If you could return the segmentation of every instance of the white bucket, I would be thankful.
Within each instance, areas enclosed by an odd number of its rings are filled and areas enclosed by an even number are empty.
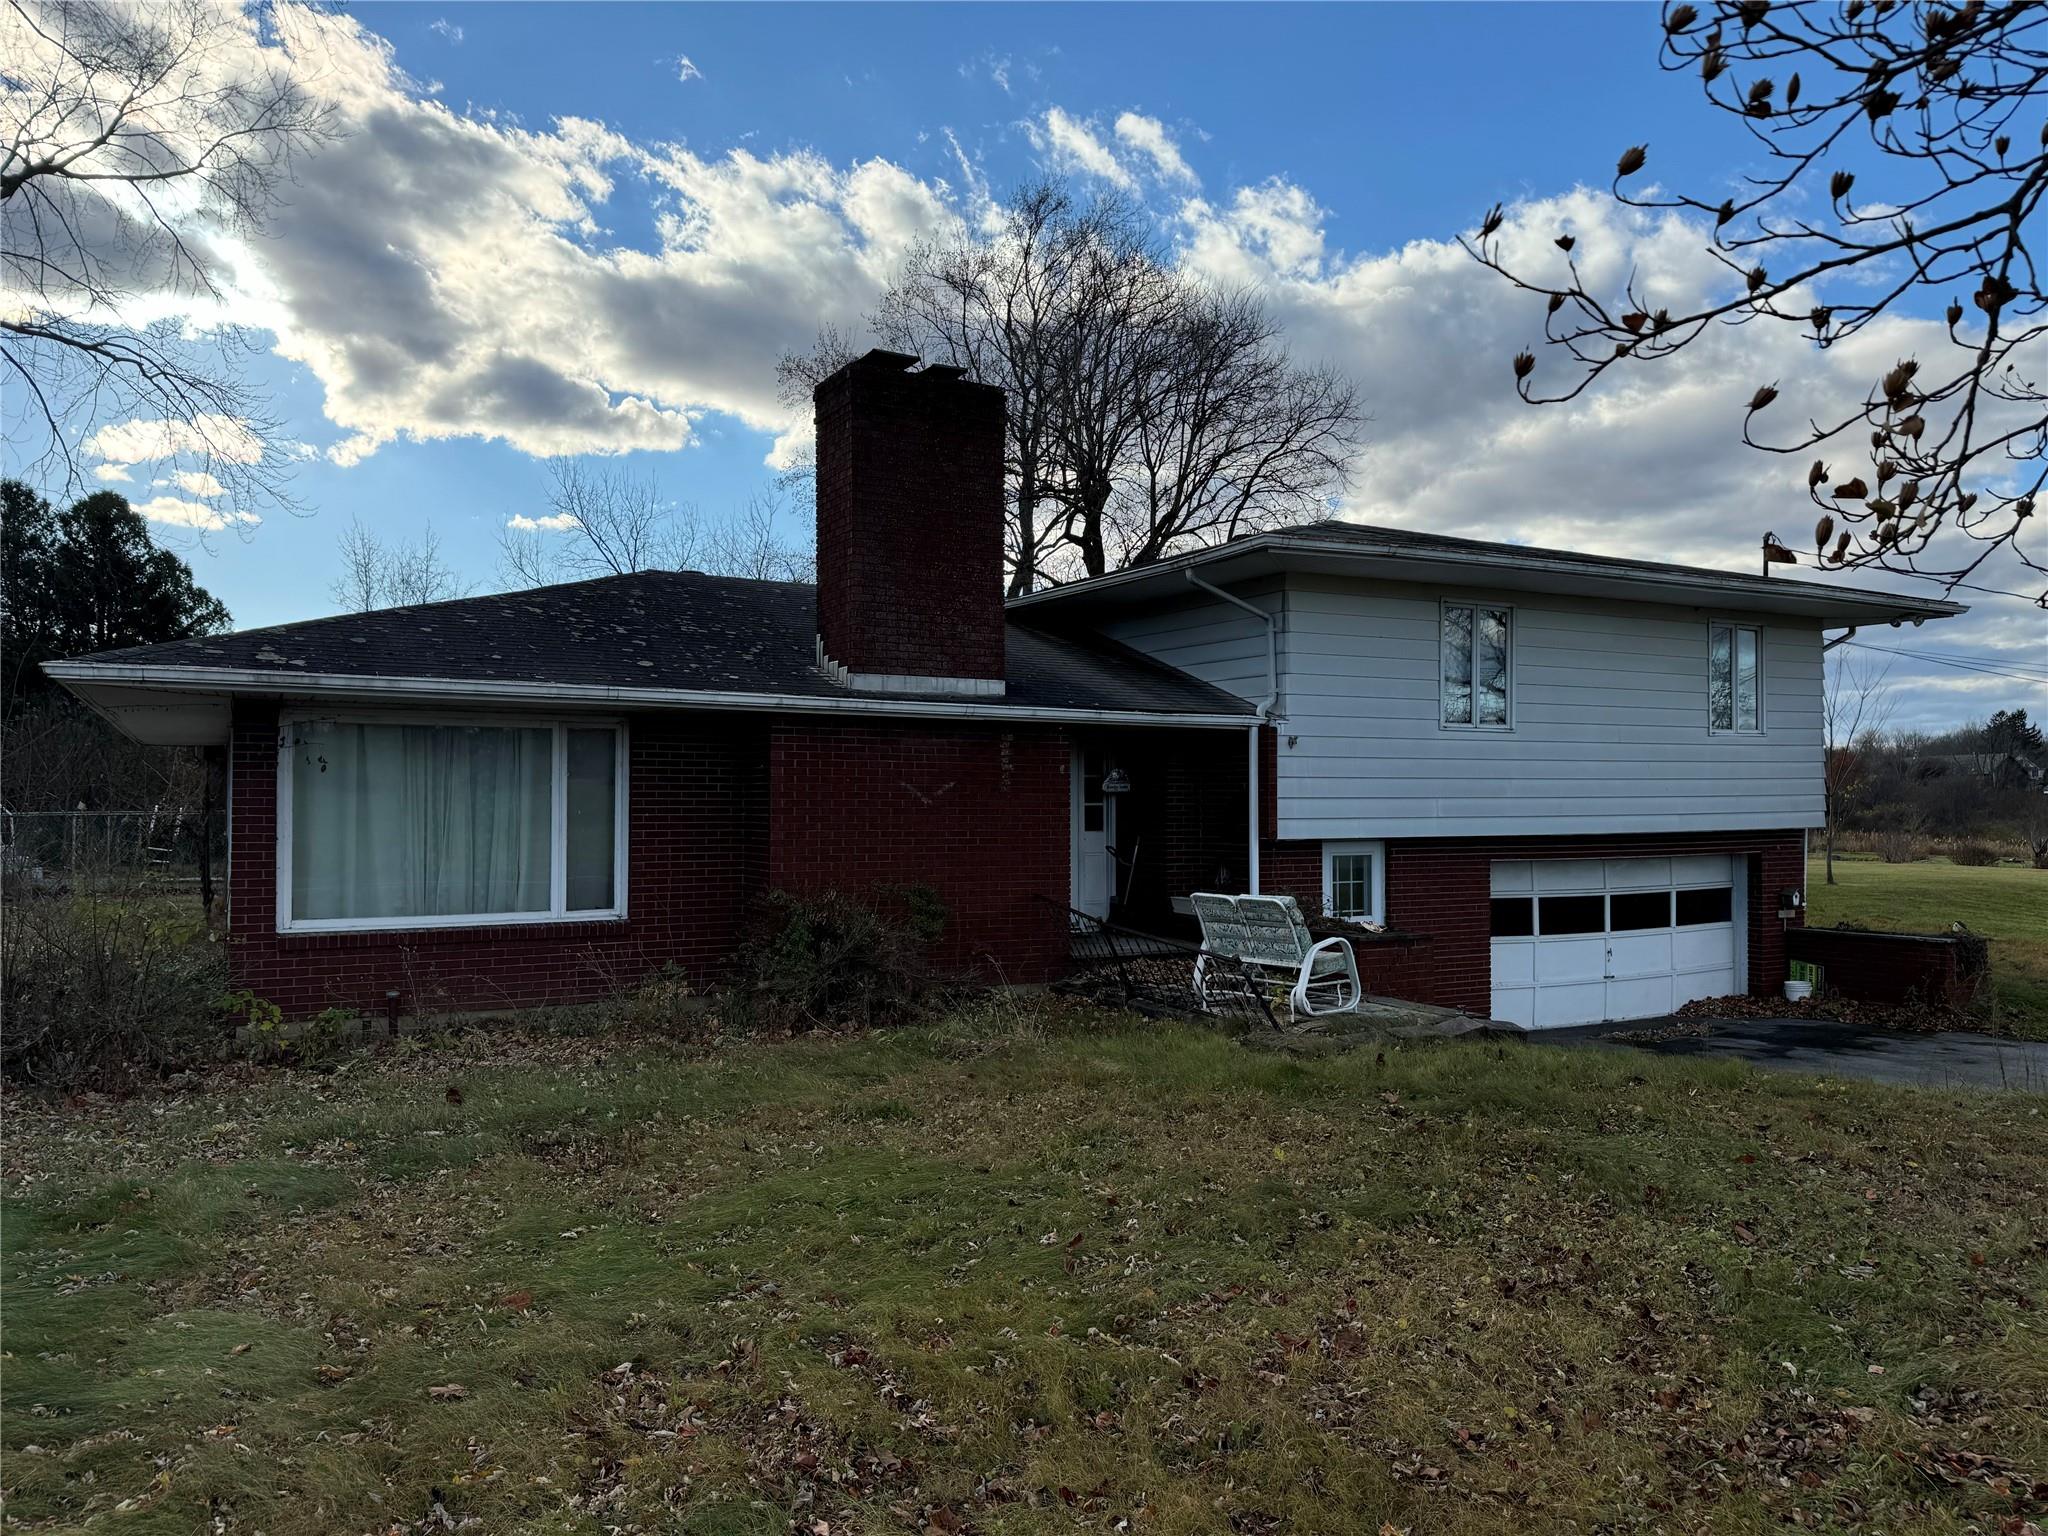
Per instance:
[[[1812,994],[1812,985],[1810,981],[1788,979],[1784,985],[1784,996],[1787,1001],[1796,1002],[1807,1000]]]

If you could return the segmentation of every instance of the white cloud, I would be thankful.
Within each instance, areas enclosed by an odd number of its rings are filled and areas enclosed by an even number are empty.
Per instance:
[[[515,514],[507,520],[506,527],[517,531],[532,532],[544,531],[553,532],[564,532],[576,529],[581,524],[573,514],[564,512],[533,517],[522,514]]]
[[[122,468],[189,455],[228,464],[255,465],[264,458],[263,440],[245,423],[233,417],[209,413],[196,416],[189,422],[136,417],[98,427],[80,446],[88,456]]]
[[[675,61],[678,83],[686,83],[704,78],[702,72],[687,55],[678,55]]]
[[[147,501],[134,503],[132,509],[151,522],[205,532],[217,532],[232,527],[252,528],[262,521],[256,514],[222,509],[202,503],[169,496],[159,496]]]
[[[1097,135],[1092,125],[1055,106],[1048,110],[1042,122],[1028,125],[1032,141],[1056,168],[1091,175],[1126,189],[1135,188],[1135,179],[1115,154]]]
[[[131,479],[128,466],[113,464],[101,464],[94,467],[94,476],[103,483],[114,484],[130,483]]]
[[[227,488],[211,473],[204,471],[181,470],[174,473],[168,481],[190,495],[211,499],[219,499],[228,495]],[[168,483],[160,480],[157,484]]]
[[[1117,138],[1129,148],[1142,154],[1150,160],[1157,175],[1164,181],[1196,185],[1199,180],[1182,155],[1176,143],[1159,120],[1126,110],[1118,116],[1114,125]]]
[[[465,29],[442,16],[430,24],[429,30],[441,36],[452,45],[459,46],[465,39]]]

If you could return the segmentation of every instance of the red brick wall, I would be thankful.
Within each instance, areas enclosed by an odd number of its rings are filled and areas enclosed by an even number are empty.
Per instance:
[[[276,708],[238,707],[232,737],[232,844],[229,895],[229,960],[233,985],[275,1002],[292,1018],[334,1007],[384,1012],[387,991],[398,990],[402,1010],[471,1011],[591,1000],[674,960],[696,978],[714,977],[729,953],[765,872],[766,730],[740,717],[708,715],[637,717],[629,722],[628,919],[391,933],[281,934],[276,931],[276,775],[278,728]]]
[[[1017,982],[1041,982],[1056,975],[1065,961],[1070,839],[1069,744],[1058,731],[792,722],[777,722],[769,748],[770,807],[767,870],[769,888],[812,893],[835,889],[857,896],[912,884],[931,887],[947,905],[949,925],[937,959],[951,969]]]
[[[1489,911],[1491,862],[1511,858],[1577,858],[1722,853],[1753,855],[1749,864],[1748,921],[1749,992],[1761,996],[1779,994],[1787,974],[1785,926],[1777,916],[1779,891],[1804,888],[1803,838],[1795,831],[1471,840],[1393,840],[1387,844],[1386,898],[1389,926],[1425,942],[1407,946],[1358,945],[1362,976],[1369,990],[1486,1014],[1491,1006]],[[1306,912],[1322,906],[1321,843],[1302,841],[1270,844],[1262,851],[1261,886],[1268,892],[1293,894]]]
[[[1852,929],[1804,928],[1787,936],[1789,958],[1822,967],[1824,990],[1829,994],[1890,1005],[1917,1003],[1958,1008],[1969,1006],[1981,988],[1985,973],[1964,967],[1961,942],[1951,936],[1898,934]]]
[[[1004,398],[1001,391],[939,370],[905,373],[901,356],[881,352],[849,364],[819,384],[814,397],[818,457],[816,495],[819,633],[831,658],[854,672],[991,679],[1003,678]]]

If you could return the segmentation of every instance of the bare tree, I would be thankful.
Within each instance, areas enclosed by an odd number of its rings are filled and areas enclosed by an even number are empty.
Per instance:
[[[996,232],[915,251],[869,321],[882,344],[954,367],[1005,389],[1009,591],[1021,594],[1043,580],[1099,573],[1312,514],[1343,484],[1355,456],[1361,417],[1354,390],[1339,373],[1294,365],[1278,342],[1278,330],[1255,295],[1212,291],[1175,267],[1142,209],[1117,196],[1079,204],[1061,182],[1026,185],[1009,202]],[[856,352],[846,338],[828,332],[809,356],[785,358],[779,370],[786,402],[802,409],[814,384]]]
[[[218,254],[222,238],[260,231],[299,151],[330,136],[332,117],[257,45],[257,21],[240,8],[205,0],[158,0],[149,6],[10,0],[0,15],[0,106],[8,139],[0,169],[0,369],[14,378],[22,400],[20,461],[78,482],[77,444],[99,423],[123,427],[133,452],[184,460],[238,497],[277,493],[286,458],[258,398],[238,374],[236,353],[250,343],[246,332],[226,321],[189,328],[181,318],[135,319],[164,309],[164,298],[223,300]]]
[[[552,531],[573,536],[558,563],[571,576],[588,577],[691,565],[700,540],[694,508],[666,501],[653,475],[637,476],[602,460],[558,459],[549,462],[548,514],[526,529],[512,528],[507,533]],[[501,550],[510,564],[530,556],[513,553],[520,541],[501,539]]]
[[[1824,660],[1823,722],[1825,739],[1823,764],[1825,884],[1836,884],[1834,864],[1837,833],[1842,815],[1868,775],[1873,744],[1885,732],[1897,701],[1888,677],[1895,658],[1842,646]]]
[[[430,523],[424,526],[416,543],[386,545],[355,520],[338,542],[339,569],[330,590],[336,602],[348,613],[437,602],[466,595],[468,591],[441,557],[439,540]]]
[[[1501,207],[1487,213],[1468,251],[1546,303],[1545,340],[1568,360],[1562,384],[1540,388],[1530,351],[1513,359],[1518,392],[1531,403],[1574,399],[1612,368],[1673,356],[1718,324],[1791,325],[1821,350],[1852,340],[1886,314],[1943,313],[1947,343],[1934,358],[1906,357],[1879,366],[1862,404],[1766,435],[1777,383],[1756,379],[1742,433],[1749,446],[1803,458],[1824,444],[1870,455],[1869,479],[1815,459],[1805,472],[1819,564],[1836,567],[1876,566],[1965,585],[1996,549],[2009,549],[2034,572],[2045,568],[2021,540],[2048,471],[2048,397],[2040,386],[2045,299],[2029,241],[2048,180],[2048,131],[2038,120],[2048,96],[2048,7],[2025,3],[1778,3],[1767,0],[1715,0],[1665,5],[1661,66],[1669,73],[1696,71],[1708,103],[1740,120],[1764,161],[1733,196],[1701,198],[1660,189],[1622,190],[1647,165],[1647,145],[1620,155],[1612,191],[1626,207],[1698,213],[1712,222],[1711,252],[1729,274],[1723,291],[1674,313],[1633,273],[1622,294],[1603,298],[1585,287],[1573,235],[1559,234],[1565,274],[1548,282],[1508,271],[1500,252]]]
[[[785,534],[787,503],[779,493],[757,492],[727,521],[707,526],[692,505],[668,502],[653,476],[637,477],[604,462],[556,460],[549,465],[548,513],[539,518],[516,517],[499,535],[500,572],[510,587],[538,587],[565,579],[585,579],[655,569],[694,569],[761,580],[809,580],[814,569],[809,544]]]
[[[815,560],[812,548],[783,534],[788,505],[778,496],[759,491],[750,497],[732,518],[707,530],[702,568],[708,573],[764,581],[809,581],[815,578]]]

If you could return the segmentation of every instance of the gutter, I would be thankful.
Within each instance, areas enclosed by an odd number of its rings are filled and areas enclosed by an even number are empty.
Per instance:
[[[785,713],[882,715],[895,717],[1005,721],[1081,722],[1223,729],[1244,728],[1245,715],[1035,706],[965,700],[810,696],[734,691],[619,687],[603,685],[276,672],[267,670],[72,661],[43,663],[44,673],[74,689],[97,684],[261,697],[328,696],[443,703],[463,701],[598,705]]]
[[[1267,641],[1268,690],[1248,733],[1248,892],[1255,895],[1260,893],[1260,725],[1271,721],[1279,697],[1277,663],[1277,616],[1200,578],[1191,565],[1182,571],[1189,584],[1258,617],[1265,626]]]

